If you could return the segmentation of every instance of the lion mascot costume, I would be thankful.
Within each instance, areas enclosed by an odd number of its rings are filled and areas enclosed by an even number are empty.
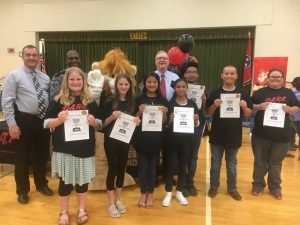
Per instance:
[[[122,50],[118,49],[113,49],[108,52],[105,56],[103,60],[99,62],[94,62],[92,65],[92,70],[88,74],[88,78],[87,78],[90,91],[97,104],[101,106],[105,100],[105,98],[114,93],[115,89],[115,79],[119,74],[126,73],[132,77],[132,83],[136,86],[135,76],[137,72],[137,67],[129,62],[126,56]],[[106,190],[106,179],[108,168],[107,160],[104,149],[104,137],[103,133],[96,132],[96,148],[95,152],[96,170],[96,175],[92,182],[89,185],[89,190]],[[136,183],[130,174],[126,173],[125,175],[124,186],[134,185]]]
[[[133,82],[134,88],[136,85],[135,76],[137,72],[137,67],[129,62],[126,56],[122,50],[118,49],[113,49],[108,52],[105,56],[103,60],[99,62],[94,62],[92,65],[92,71],[89,72],[88,77],[88,83],[91,88],[92,94],[95,99],[112,94],[115,90],[115,78],[120,74],[125,73],[131,76]],[[101,90],[101,92],[98,91]]]

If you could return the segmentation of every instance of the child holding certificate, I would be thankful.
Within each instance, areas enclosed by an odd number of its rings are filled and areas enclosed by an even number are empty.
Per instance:
[[[166,194],[162,202],[162,206],[169,207],[172,197],[173,176],[175,171],[176,165],[178,159],[178,173],[177,188],[176,197],[181,205],[187,205],[188,203],[182,192],[186,183],[186,170],[188,159],[191,149],[191,144],[194,140],[194,127],[198,127],[200,125],[199,118],[199,111],[197,106],[195,102],[187,98],[187,94],[188,82],[183,78],[179,78],[175,83],[175,91],[172,99],[169,104],[169,114],[170,116],[168,124],[168,133],[169,133],[167,142],[168,146],[166,153],[166,160],[167,160],[165,180],[166,182],[165,188]]]
[[[252,184],[252,194],[256,196],[261,195],[265,187],[267,186],[271,194],[278,200],[282,200],[281,176],[282,162],[290,146],[290,131],[291,127],[289,114],[293,114],[299,111],[299,103],[294,93],[289,89],[284,87],[284,74],[282,70],[278,68],[269,69],[268,76],[268,86],[260,89],[255,92],[252,97],[254,111],[257,111],[254,124],[253,133],[251,139],[254,156],[253,181]],[[271,105],[278,105],[277,109],[268,113]],[[263,123],[267,117],[272,122],[267,125]],[[283,126],[276,126],[277,122],[281,122]],[[267,184],[264,178],[268,173]],[[283,113],[283,117],[278,117],[279,113]]]
[[[107,189],[108,203],[108,212],[111,217],[120,217],[123,212],[124,214],[127,210],[122,201],[121,200],[121,194],[124,181],[125,171],[127,163],[128,157],[129,148],[129,144],[116,139],[111,138],[110,135],[116,120],[117,120],[121,113],[125,113],[130,115],[134,115],[134,90],[132,84],[132,79],[129,75],[125,74],[121,74],[116,77],[115,84],[116,89],[114,95],[107,98],[102,109],[101,113],[101,118],[103,122],[104,140],[104,147],[108,163],[108,170],[106,182]],[[136,116],[135,123],[139,124],[140,120]]]
[[[220,172],[224,151],[225,155],[227,174],[227,192],[236,200],[241,200],[242,198],[237,189],[236,182],[237,174],[236,170],[237,160],[237,154],[238,150],[241,145],[242,133],[242,124],[243,116],[250,116],[252,107],[248,95],[241,89],[235,86],[235,82],[238,76],[235,66],[229,65],[224,67],[220,77],[223,81],[223,85],[211,93],[206,103],[206,107],[207,113],[213,117],[211,130],[209,140],[211,147],[211,159],[210,182],[210,188],[208,194],[209,197],[214,198],[217,194],[218,188],[220,184],[219,180],[220,176]],[[222,111],[225,107],[225,110],[229,108],[229,112],[233,115],[231,118],[227,116],[222,118]],[[229,98],[228,102],[221,101],[222,95]],[[222,108],[222,104],[227,106]],[[238,113],[238,117],[236,117],[237,111]]]
[[[148,124],[143,121],[142,126],[137,127],[133,144],[137,152],[138,166],[138,172],[140,183],[141,196],[137,206],[142,207],[146,207],[148,208],[153,207],[153,196],[157,161],[163,143],[164,125],[167,119],[168,101],[162,96],[160,89],[160,81],[159,76],[155,73],[150,73],[144,78],[143,85],[143,89],[141,95],[136,98],[135,103],[135,109],[136,115],[141,119],[149,121],[150,125],[146,132],[141,127]],[[146,113],[143,116],[143,112],[151,110],[149,108],[154,106],[158,106],[149,113],[151,117],[146,117]],[[160,115],[162,117],[162,121],[157,122],[157,114],[160,114],[154,110],[158,110],[162,112]],[[154,129],[154,125],[160,126],[160,130]]]
[[[198,156],[198,151],[200,146],[201,140],[202,135],[205,122],[204,115],[206,96],[202,91],[203,94],[199,96],[199,101],[201,98],[201,106],[197,105],[198,107],[200,118],[200,126],[196,127],[195,130],[194,140],[190,155],[188,160],[187,171],[187,179],[183,193],[184,196],[187,197],[190,195],[192,196],[196,196],[197,194],[197,190],[194,184],[194,179],[196,172]],[[184,77],[187,81],[189,85],[192,84],[198,87],[199,88],[198,90],[202,89],[202,90],[206,87],[202,85],[195,85],[199,76],[198,63],[197,63],[193,61],[187,63],[183,70]],[[190,98],[190,99],[195,101],[196,103],[196,98]]]
[[[59,93],[50,104],[46,115],[44,124],[46,128],[55,128],[53,135],[53,146],[54,144],[52,159],[52,175],[60,178],[58,192],[60,199],[61,212],[59,216],[59,224],[70,224],[69,203],[69,198],[74,186],[77,193],[78,203],[77,224],[85,224],[88,220],[88,216],[86,208],[88,185],[95,175],[95,162],[94,158],[95,138],[95,133],[94,128],[100,126],[100,120],[94,119],[98,112],[97,104],[93,100],[88,90],[86,78],[82,70],[76,67],[71,67],[65,73],[61,89]],[[79,123],[80,119],[79,117],[83,116],[85,120],[83,123],[87,123],[89,127],[86,132],[89,133],[88,139],[84,139],[80,140],[80,136],[74,141],[65,141],[66,134],[64,123],[69,119],[68,112],[75,110],[81,114],[78,118],[72,118],[76,126],[73,128],[76,135],[83,131]]]

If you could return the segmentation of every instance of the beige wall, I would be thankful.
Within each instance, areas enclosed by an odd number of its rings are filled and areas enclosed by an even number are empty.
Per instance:
[[[289,56],[288,73],[288,80],[300,73],[300,49],[300,33],[299,29],[300,15],[300,1],[296,0],[226,0],[140,0],[97,0],[93,1],[65,0],[1,0],[0,5],[0,25],[1,29],[0,44],[0,77],[15,67],[23,64],[17,54],[25,44],[36,44],[36,32],[43,31],[56,31],[121,30],[162,29],[238,26],[257,26],[255,56]],[[7,48],[15,48],[15,54],[7,54]]]
[[[300,76],[300,10],[300,1],[296,0],[276,0],[274,5],[274,9],[272,23],[269,25],[258,25],[257,28],[256,37],[255,56],[261,57],[278,56],[288,56],[288,72],[287,70],[288,81],[290,81],[296,76]]]

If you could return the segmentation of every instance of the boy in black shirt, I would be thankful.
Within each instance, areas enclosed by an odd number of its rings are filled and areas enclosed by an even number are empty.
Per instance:
[[[224,85],[212,92],[207,101],[206,104],[207,113],[213,117],[209,141],[211,145],[211,159],[210,182],[210,189],[208,193],[209,197],[213,198],[217,195],[217,191],[220,184],[219,180],[222,161],[224,151],[225,151],[225,155],[227,174],[227,192],[236,200],[241,200],[242,198],[237,190],[236,183],[237,172],[236,171],[237,160],[236,156],[239,148],[241,146],[242,134],[242,124],[243,116],[250,116],[252,107],[248,96],[243,90],[235,86],[235,82],[238,76],[235,66],[229,65],[224,67],[221,76]],[[220,107],[222,103],[220,98],[221,94],[236,94],[240,99],[240,114],[239,118],[220,118]]]
[[[206,97],[204,93],[201,97],[202,103],[201,108],[197,110],[199,112],[200,122],[200,126],[196,127],[195,129],[193,146],[191,149],[190,155],[188,159],[187,170],[187,182],[184,189],[183,190],[183,194],[186,198],[190,195],[192,196],[196,196],[197,194],[197,190],[194,184],[194,179],[196,172],[198,156],[198,151],[200,146],[202,134],[205,122],[204,115]],[[188,63],[187,63],[185,67],[183,69],[184,78],[186,79],[189,84],[198,84],[196,83],[199,77],[198,65],[199,64],[193,61],[192,61]],[[201,85],[202,88],[205,87]]]

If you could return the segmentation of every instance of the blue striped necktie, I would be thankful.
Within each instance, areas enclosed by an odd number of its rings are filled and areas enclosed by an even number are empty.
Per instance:
[[[37,79],[37,73],[34,71],[31,72],[33,80],[33,81],[36,91],[38,99],[38,104],[39,118],[43,119],[45,117],[46,111],[45,99],[44,99],[42,90],[39,83]]]

